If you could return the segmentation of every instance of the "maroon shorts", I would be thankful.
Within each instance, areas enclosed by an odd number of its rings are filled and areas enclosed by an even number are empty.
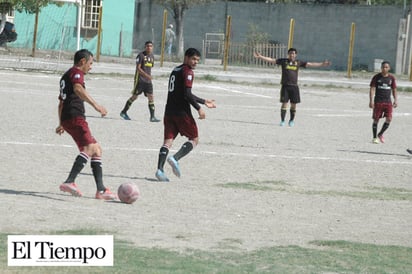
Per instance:
[[[164,116],[164,139],[175,139],[179,133],[183,136],[185,136],[191,140],[198,137],[198,129],[195,121],[193,117],[188,115],[182,116]]]
[[[372,118],[375,120],[379,120],[379,119],[384,117],[392,119],[393,106],[392,103],[386,102],[384,103],[375,103],[374,106]]]
[[[72,136],[73,139],[77,145],[80,151],[83,151],[84,147],[91,144],[98,143],[92,135],[88,126],[88,124],[84,118],[82,117],[76,117],[69,120],[62,121],[62,125],[65,131]]]

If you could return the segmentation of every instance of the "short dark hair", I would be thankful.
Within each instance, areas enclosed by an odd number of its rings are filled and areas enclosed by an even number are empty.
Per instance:
[[[149,40],[145,42],[145,46],[149,44],[153,44],[153,42]]]
[[[288,51],[288,55],[289,53],[294,51],[296,54],[297,52],[296,48],[289,48]]]
[[[390,67],[390,62],[388,61],[384,61],[381,63],[381,67],[382,67],[386,64],[388,64]]]
[[[92,58],[93,56],[93,55],[89,50],[85,49],[81,49],[76,52],[74,56],[74,63],[75,65],[79,63],[81,59],[85,58],[87,62],[91,56]]]
[[[190,57],[196,56],[200,57],[201,55],[201,54],[197,49],[193,48],[188,48],[185,52],[185,56]]]

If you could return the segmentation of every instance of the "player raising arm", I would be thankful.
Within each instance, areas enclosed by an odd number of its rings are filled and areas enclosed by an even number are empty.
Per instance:
[[[328,66],[331,64],[327,59],[323,62],[311,62],[301,61],[296,59],[297,55],[297,50],[294,48],[290,48],[288,51],[288,58],[281,58],[277,59],[264,56],[257,52],[254,52],[254,57],[262,60],[266,62],[282,66],[281,87],[280,95],[281,109],[281,119],[280,126],[284,126],[289,100],[291,105],[290,108],[290,115],[289,126],[293,127],[295,123],[294,121],[296,113],[296,107],[299,102],[300,104],[300,91],[298,85],[298,71],[300,67],[305,67],[303,68],[312,67],[316,68]]]

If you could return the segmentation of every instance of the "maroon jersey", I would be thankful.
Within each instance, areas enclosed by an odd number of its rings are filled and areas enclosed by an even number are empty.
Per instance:
[[[276,63],[277,65],[281,65],[282,69],[282,75],[281,84],[284,85],[292,85],[296,86],[298,83],[298,73],[299,67],[306,67],[307,63],[307,62],[298,60],[292,61],[286,58],[279,58],[281,59],[276,59]]]
[[[84,79],[84,72],[75,67],[72,67],[61,77],[60,82],[60,92],[59,99],[63,101],[63,107],[61,115],[61,121],[68,120],[78,116],[85,117],[85,112],[84,101],[79,97],[78,97],[74,91],[74,84],[80,84],[85,88]]]
[[[169,78],[168,93],[167,102],[165,111],[165,115],[187,115],[192,116],[190,105],[191,105],[197,110],[201,109],[199,103],[204,104],[204,99],[199,98],[192,94],[191,90],[194,78],[194,74],[192,69],[188,66],[184,64],[175,67],[171,74]]]
[[[370,85],[370,87],[374,87],[376,88],[374,100],[374,103],[380,103],[384,102],[391,103],[391,91],[396,88],[396,81],[394,76],[390,74],[386,77],[381,74],[382,73],[377,73],[372,79]]]

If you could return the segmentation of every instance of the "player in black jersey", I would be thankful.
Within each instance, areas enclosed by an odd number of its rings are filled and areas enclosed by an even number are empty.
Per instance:
[[[153,45],[152,41],[145,41],[145,50],[139,53],[136,58],[136,68],[135,73],[134,84],[132,92],[132,96],[127,100],[123,109],[120,113],[121,117],[126,120],[131,120],[127,113],[127,112],[133,103],[138,97],[142,92],[148,99],[148,106],[150,114],[150,122],[160,122],[160,120],[155,117],[155,108],[153,90],[152,78],[151,74],[151,70],[154,65]]]
[[[327,59],[323,62],[311,62],[301,61],[296,59],[297,55],[297,50],[294,48],[290,48],[288,51],[288,58],[281,58],[277,59],[263,56],[259,53],[255,52],[254,57],[273,64],[280,65],[282,69],[280,98],[281,106],[281,119],[280,126],[284,126],[289,100],[291,105],[290,110],[290,115],[289,126],[293,127],[295,123],[294,120],[296,112],[296,106],[300,101],[300,93],[298,83],[298,71],[300,67],[321,67],[328,66],[331,64]]]
[[[203,99],[198,97],[192,93],[192,87],[194,78],[194,74],[193,70],[199,62],[201,54],[196,48],[190,48],[185,51],[184,63],[174,68],[169,77],[168,94],[164,117],[164,139],[163,146],[159,149],[158,168],[155,175],[159,181],[169,181],[163,170],[166,159],[171,166],[174,174],[178,177],[181,175],[178,161],[189,153],[198,143],[198,129],[191,112],[191,106],[197,110],[200,119],[205,119],[205,113],[199,104],[203,104],[209,108],[216,108],[214,100]],[[179,151],[172,156],[168,157],[167,156],[174,140],[179,133],[189,139],[183,144]]]

